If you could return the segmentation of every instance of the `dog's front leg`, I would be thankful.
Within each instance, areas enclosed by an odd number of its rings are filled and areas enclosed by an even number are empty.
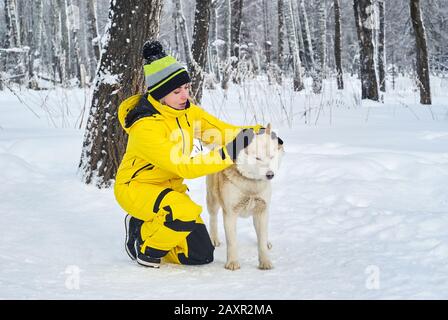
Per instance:
[[[236,213],[223,211],[223,216],[227,247],[227,261],[224,268],[231,270],[236,270],[240,268],[240,265],[238,261],[237,241],[236,230],[237,219],[238,217]]]
[[[214,247],[219,247],[220,245],[220,243],[218,233],[218,225],[217,227],[218,221],[218,215],[215,213],[210,212],[210,234],[210,238]]]
[[[253,220],[257,236],[258,245],[259,261],[259,269],[265,270],[272,269],[273,265],[269,258],[268,253],[268,249],[270,248],[270,244],[268,241],[268,210],[264,210],[253,215]]]

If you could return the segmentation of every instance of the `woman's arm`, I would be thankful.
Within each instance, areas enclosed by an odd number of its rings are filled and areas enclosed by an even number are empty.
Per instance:
[[[128,150],[132,150],[138,156],[163,169],[174,173],[183,178],[190,179],[214,173],[222,170],[234,164],[225,147],[217,148],[206,154],[199,154],[193,158],[183,155],[181,149],[164,135],[164,130],[157,121],[145,120],[133,125],[129,133]]]
[[[194,108],[194,112],[196,120],[199,121],[200,130],[198,131],[199,135],[194,137],[201,140],[207,144],[213,143],[216,145],[221,146],[225,145],[233,140],[239,132],[243,129],[253,129],[257,133],[262,126],[261,125],[249,126],[236,126],[225,122],[221,120],[210,114],[198,106],[192,105],[191,108]]]

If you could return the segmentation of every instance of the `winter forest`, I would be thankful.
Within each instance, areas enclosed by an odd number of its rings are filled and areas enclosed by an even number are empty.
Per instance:
[[[284,299],[311,298],[447,298],[448,222],[448,19],[448,0],[48,0],[0,0],[0,170],[0,178],[7,182],[0,190],[0,215],[18,223],[12,227],[0,226],[0,231],[10,241],[0,243],[0,298],[151,298],[151,293],[134,294],[133,287],[145,272],[140,269],[126,280],[117,269],[133,270],[121,253],[122,212],[113,198],[113,181],[126,148],[127,136],[119,124],[117,112],[120,102],[144,90],[142,47],[146,40],[156,39],[190,72],[192,99],[204,109],[226,121],[241,124],[271,123],[285,142],[286,156],[274,189],[270,230],[274,243],[275,277],[254,291],[243,283],[257,285],[262,278],[251,267],[255,239],[251,226],[242,223],[242,252],[248,255],[240,274],[226,283],[244,286],[237,295],[207,272],[224,274],[225,249],[219,249],[212,269],[193,269],[191,276],[183,266],[172,266],[160,271],[165,277],[181,277],[196,288],[187,290],[190,298]],[[43,252],[22,266],[18,261],[32,252],[24,246],[10,255],[4,253],[27,236],[60,255],[49,269]],[[50,230],[70,225],[67,233],[60,231],[45,241],[31,225],[21,230],[19,217],[28,214],[32,222],[51,218]],[[112,243],[113,253],[104,259],[114,267],[107,271],[108,279],[97,280],[103,272],[89,243],[94,240],[103,251]],[[66,288],[67,265],[82,270],[77,289]],[[205,208],[204,179],[190,182],[197,201]],[[182,292],[172,295],[177,281],[173,278],[159,293],[161,298],[182,298]],[[104,229],[100,236],[79,217],[90,218]],[[67,242],[74,256],[62,253]],[[121,297],[117,284],[130,295]],[[288,256],[301,246],[300,256]],[[197,277],[204,277],[208,282],[195,283]],[[288,217],[290,224],[280,221],[279,216]],[[45,294],[38,292],[42,285],[48,289]],[[202,150],[202,145],[195,140],[195,149]],[[208,296],[210,287],[218,294]],[[101,222],[111,218],[109,226]],[[53,240],[62,238],[65,245]]]
[[[193,96],[200,103],[203,88],[213,90],[218,86],[227,91],[230,82],[235,86],[264,75],[268,80],[268,85],[292,82],[293,90],[299,92],[305,89],[305,79],[310,77],[313,94],[322,94],[324,79],[336,79],[338,90],[344,90],[344,75],[355,76],[361,80],[361,98],[382,101],[383,92],[395,88],[396,77],[403,76],[412,79],[420,94],[420,103],[431,105],[430,75],[444,77],[448,71],[447,10],[443,0],[415,1],[396,0],[392,1],[315,1],[297,0],[260,1],[244,0],[173,1],[125,2],[62,0],[35,0],[33,7],[25,0],[4,0],[0,34],[3,46],[0,52],[0,90],[11,89],[11,83],[35,90],[49,89],[53,87],[95,87],[88,124],[84,152],[81,165],[86,174],[86,182],[90,182],[95,169],[103,181],[99,185],[106,185],[113,177],[125,143],[119,132],[114,133],[115,140],[109,142],[111,135],[97,130],[98,124],[104,120],[110,125],[115,119],[113,113],[99,111],[104,107],[97,98],[106,97],[116,90],[111,81],[120,86],[125,74],[133,85],[121,89],[112,105],[141,89],[142,78],[137,75],[141,62],[139,55],[144,40],[159,37],[172,53],[187,65],[192,74]],[[112,158],[103,159],[105,153],[116,153]],[[122,79],[113,79],[115,73],[124,75]],[[126,70],[119,70],[115,63],[121,63]],[[134,19],[147,21],[132,25]],[[132,23],[127,27],[119,24]]]

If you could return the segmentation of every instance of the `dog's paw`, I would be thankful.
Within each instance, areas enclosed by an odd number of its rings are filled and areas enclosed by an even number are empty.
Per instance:
[[[268,241],[267,243],[267,247],[269,250],[272,249],[272,243]]]
[[[226,269],[234,271],[240,269],[240,265],[238,261],[229,261],[231,262],[227,262],[225,266]]]
[[[268,259],[266,260],[260,261],[259,264],[258,268],[262,270],[268,270],[273,268],[273,266],[272,262]]]
[[[219,238],[215,237],[211,237],[211,241],[214,247],[219,247],[221,243],[220,244]]]

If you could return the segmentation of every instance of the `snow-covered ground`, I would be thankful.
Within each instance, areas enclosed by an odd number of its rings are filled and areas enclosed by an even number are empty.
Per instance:
[[[275,268],[269,271],[257,270],[256,238],[250,219],[240,219],[238,229],[241,269],[233,272],[224,269],[226,254],[225,244],[215,250],[215,263],[204,266],[163,265],[159,270],[140,268],[124,252],[124,213],[115,201],[112,190],[99,190],[81,183],[77,170],[84,132],[78,128],[87,92],[78,90],[32,92],[23,90],[18,93],[28,106],[23,105],[8,90],[0,93],[0,299],[339,299],[411,299],[448,298],[448,79],[433,79],[433,107],[422,107],[409,79],[400,79],[394,92],[386,94],[384,104],[365,102],[359,106],[358,83],[346,80],[347,90],[340,94],[329,82],[322,97],[307,93],[293,94],[290,89],[266,88],[262,81],[231,89],[226,101],[220,91],[206,91],[203,103],[204,108],[233,123],[247,123],[260,122],[271,121],[284,141],[286,152],[279,175],[275,178],[270,220],[271,255]],[[188,180],[191,197],[204,207],[203,218],[208,221],[205,205],[205,179]],[[220,225],[220,237],[224,240],[224,231]]]

